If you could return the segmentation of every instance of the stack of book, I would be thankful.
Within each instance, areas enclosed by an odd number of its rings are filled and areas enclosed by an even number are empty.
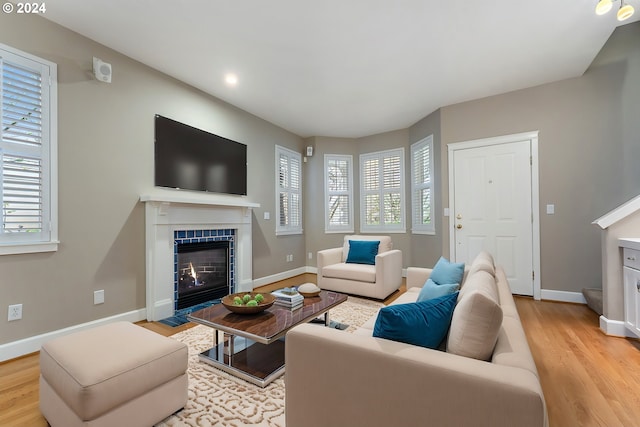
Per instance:
[[[271,292],[276,298],[275,305],[294,310],[303,306],[304,297],[293,288],[286,288],[278,290]]]

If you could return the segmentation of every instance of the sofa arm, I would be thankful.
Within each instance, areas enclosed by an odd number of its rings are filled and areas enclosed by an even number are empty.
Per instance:
[[[318,275],[320,275],[323,267],[329,265],[337,264],[342,262],[342,256],[343,248],[341,247],[339,248],[334,248],[323,250],[317,252],[317,265]]]
[[[376,274],[376,283],[380,284],[384,287],[385,293],[383,294],[388,295],[396,290],[402,285],[402,251],[396,249],[377,254],[375,258]]]
[[[543,427],[547,425],[547,415],[541,388],[537,377],[527,370],[503,366],[420,347],[372,337],[356,335],[316,325],[302,324],[287,333],[285,345],[286,369],[285,386],[286,427],[399,426],[407,427],[428,425],[439,426],[498,426]]]
[[[417,287],[422,288],[425,283],[429,278],[431,274],[432,270],[431,268],[411,267],[407,268],[406,284],[406,288],[409,289],[412,287]]]

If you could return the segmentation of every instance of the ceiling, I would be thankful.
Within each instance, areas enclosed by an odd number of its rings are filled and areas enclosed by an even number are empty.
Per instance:
[[[619,2],[614,2],[614,10],[603,16],[594,15],[595,0],[547,0],[525,1],[501,0],[470,1],[466,0],[154,0],[56,0],[47,6],[45,17],[244,110],[301,136],[360,137],[408,127],[440,107],[582,75],[618,24],[615,15]],[[223,76],[231,71],[240,79],[235,87],[226,86]],[[627,23],[640,20],[640,0],[627,0],[637,11]],[[118,69],[113,69],[113,80],[118,80]]]

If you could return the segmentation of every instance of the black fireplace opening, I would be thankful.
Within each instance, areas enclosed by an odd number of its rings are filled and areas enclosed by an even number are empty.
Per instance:
[[[230,279],[230,258],[229,254],[230,242],[226,241],[218,241],[191,243],[178,243],[177,248],[177,309],[182,309],[229,295]]]

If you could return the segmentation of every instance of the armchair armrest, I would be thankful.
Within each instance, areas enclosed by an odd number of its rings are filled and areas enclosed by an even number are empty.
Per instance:
[[[334,248],[322,250],[317,252],[317,265],[318,273],[320,276],[321,271],[324,266],[336,264],[342,262],[342,257],[343,247]]]
[[[402,252],[396,249],[380,253],[375,257],[376,275],[376,284],[382,284],[385,290],[385,295],[392,293],[400,287],[402,282]]]
[[[441,426],[507,426],[544,427],[547,423],[546,409],[540,385],[535,375],[525,369],[503,366],[420,347],[372,337],[355,335],[315,325],[301,324],[287,333],[285,346],[286,368],[286,426],[291,427],[403,426],[407,427],[428,425]]]

